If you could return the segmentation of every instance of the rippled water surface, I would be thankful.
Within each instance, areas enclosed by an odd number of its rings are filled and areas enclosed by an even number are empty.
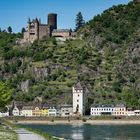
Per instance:
[[[62,137],[69,140],[140,140],[140,125],[88,125],[90,124],[82,125],[60,125],[56,124],[58,125],[23,125],[30,128],[37,129],[41,131],[46,132],[52,135],[59,136],[57,137]]]

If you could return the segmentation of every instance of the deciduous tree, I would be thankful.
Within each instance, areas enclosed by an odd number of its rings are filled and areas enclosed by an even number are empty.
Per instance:
[[[6,105],[10,102],[12,95],[12,93],[15,91],[9,87],[7,83],[0,82],[0,108],[6,107],[4,106]]]

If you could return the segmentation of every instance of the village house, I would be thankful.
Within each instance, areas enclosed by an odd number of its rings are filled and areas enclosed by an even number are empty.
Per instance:
[[[131,108],[127,108],[126,111],[126,116],[135,116],[135,113],[133,109]]]
[[[32,113],[33,109],[33,106],[23,106],[21,113],[21,116],[30,117],[34,116],[33,115],[33,111]]]
[[[60,109],[61,107],[61,117],[69,117],[73,115],[73,109],[72,105],[68,105],[66,103],[65,105],[61,105]]]
[[[6,106],[4,110],[0,112],[0,117],[5,117],[9,116],[9,108],[7,107]]]
[[[49,110],[49,108],[47,104],[44,104],[41,110],[41,116],[48,116]]]
[[[114,105],[92,105],[91,108],[91,113],[90,111],[91,116],[95,116],[108,115],[112,115],[114,111]]]
[[[126,114],[126,106],[123,104],[117,104],[116,106],[112,105],[92,105],[90,111],[91,109],[90,115],[93,116],[100,116],[104,115],[117,116],[125,116]]]
[[[21,115],[21,111],[20,107],[18,107],[15,105],[12,111],[12,115],[15,116],[20,116]]]
[[[50,116],[59,117],[61,114],[60,109],[59,109],[55,107],[50,107],[48,110],[48,116]]]
[[[112,115],[117,116],[125,116],[126,114],[126,105],[124,104],[118,104],[114,107],[114,111]]]
[[[9,115],[9,111],[7,112],[0,112],[0,117],[8,117]]]
[[[32,116],[34,117],[38,117],[42,116],[42,108],[39,106],[35,106],[32,111]]]
[[[57,116],[57,111],[55,107],[50,107],[48,110],[48,116]]]
[[[140,116],[140,110],[134,110],[134,112],[136,116]]]

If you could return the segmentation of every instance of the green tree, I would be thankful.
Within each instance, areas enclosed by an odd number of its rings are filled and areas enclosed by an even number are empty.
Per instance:
[[[75,19],[76,23],[76,26],[75,31],[76,31],[80,28],[85,24],[85,21],[84,20],[81,12],[79,12],[76,16],[76,21]]]
[[[6,105],[10,102],[12,95],[12,93],[15,91],[9,87],[8,84],[1,82],[0,83],[0,108],[6,107],[4,106]]]
[[[12,27],[10,25],[7,29],[10,34],[12,33]]]

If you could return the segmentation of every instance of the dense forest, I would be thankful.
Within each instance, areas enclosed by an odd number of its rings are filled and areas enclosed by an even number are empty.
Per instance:
[[[63,43],[55,40],[55,38],[43,39],[39,41],[35,41],[33,44],[27,45],[17,45],[15,41],[23,36],[19,34],[8,33],[4,31],[0,31],[0,80],[9,84],[9,86],[15,89],[14,91],[13,99],[18,101],[33,102],[43,102],[60,104],[61,103],[71,103],[72,89],[73,84],[79,79],[87,88],[89,90],[88,95],[88,99],[89,107],[92,103],[97,104],[108,103],[112,104],[121,102],[125,102],[128,107],[140,108],[140,35],[140,3],[135,1],[130,3],[127,5],[120,5],[111,7],[110,9],[106,10],[101,14],[96,16],[77,31],[77,36],[75,40],[67,40]]]

